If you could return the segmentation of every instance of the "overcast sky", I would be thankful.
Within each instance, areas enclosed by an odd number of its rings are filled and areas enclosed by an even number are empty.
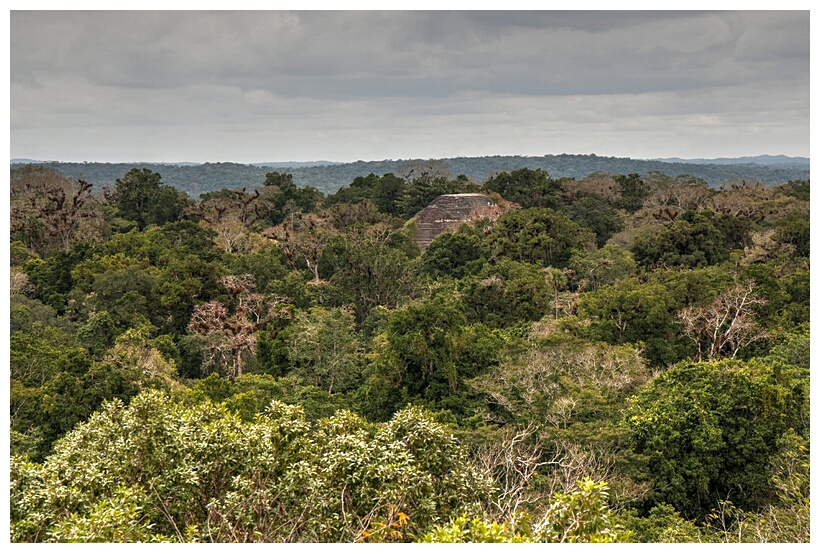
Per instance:
[[[243,162],[325,160],[345,161],[495,155],[595,154],[626,157],[729,157],[764,154],[809,156],[809,12],[213,12],[12,12],[10,18],[10,95],[11,157],[69,161],[226,161]]]

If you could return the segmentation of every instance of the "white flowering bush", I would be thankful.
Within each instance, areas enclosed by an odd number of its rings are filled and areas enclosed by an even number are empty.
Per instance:
[[[209,403],[187,406],[173,402],[163,393],[147,390],[133,399],[129,406],[113,400],[57,443],[52,454],[41,465],[16,456],[11,459],[11,540],[16,542],[63,541],[147,542],[152,541],[257,542],[412,540],[433,526],[464,512],[476,513],[480,499],[492,491],[492,480],[467,462],[467,456],[450,433],[424,410],[410,407],[398,413],[387,423],[373,424],[346,410],[312,424],[305,420],[302,408],[275,401],[253,421],[245,422],[222,406]]]

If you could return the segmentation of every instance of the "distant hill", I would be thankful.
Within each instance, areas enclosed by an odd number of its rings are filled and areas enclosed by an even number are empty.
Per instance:
[[[774,166],[788,165],[801,166],[810,166],[810,159],[803,157],[791,157],[783,155],[772,156],[770,155],[761,155],[759,156],[747,156],[736,158],[719,158],[709,159],[697,158],[693,159],[673,158],[657,158],[654,160],[672,163],[710,164],[725,165],[752,164]]]
[[[335,165],[342,165],[346,162],[336,162],[324,160],[319,161],[295,162],[294,161],[284,162],[262,162],[249,164],[258,167],[286,168],[309,167]]]
[[[448,158],[439,160],[453,176],[464,175],[480,182],[497,173],[521,168],[542,169],[554,178],[567,177],[579,179],[596,172],[619,174],[635,173],[644,176],[651,171],[658,171],[671,176],[686,174],[703,179],[711,186],[742,179],[773,184],[802,179],[809,179],[810,167],[806,158],[786,158],[782,156],[758,156],[754,158],[740,158],[733,163],[711,160],[665,161],[583,155],[562,154],[539,156],[497,156]],[[410,160],[359,161],[351,163],[317,162],[286,162],[292,164],[284,167],[277,162],[250,165],[235,163],[176,164],[151,163],[35,162],[55,169],[72,178],[82,178],[94,184],[97,190],[110,186],[132,168],[147,168],[161,174],[163,182],[183,190],[194,198],[205,192],[227,188],[255,188],[264,182],[266,173],[274,171],[291,173],[297,186],[313,186],[327,194],[333,193],[343,186],[349,185],[356,177],[371,174],[381,175],[392,172],[398,175],[403,166],[426,160]],[[32,160],[13,160],[11,167],[18,167]],[[782,158],[801,161],[785,163]]]

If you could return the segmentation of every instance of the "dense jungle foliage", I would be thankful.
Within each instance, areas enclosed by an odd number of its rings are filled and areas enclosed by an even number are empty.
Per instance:
[[[567,177],[579,179],[596,172],[648,175],[649,171],[658,171],[668,174],[690,174],[714,186],[722,182],[745,179],[770,184],[809,178],[809,160],[805,158],[786,158],[782,156],[762,156],[729,160],[646,160],[593,155],[560,154],[540,156],[503,156],[459,157],[433,161],[454,175],[462,174],[477,181],[483,181],[499,173],[525,168],[545,171],[554,177]],[[186,192],[195,200],[201,194],[226,188],[257,187],[265,178],[266,172],[277,171],[292,174],[294,183],[299,187],[312,186],[326,194],[332,194],[351,183],[355,178],[372,173],[381,176],[391,173],[403,177],[426,160],[406,160],[359,161],[347,163],[336,162],[248,164],[225,162],[209,163],[139,164],[139,168],[146,168],[162,174],[164,183]],[[39,164],[56,170],[66,176],[93,182],[96,192],[113,183],[135,165],[126,163],[76,162],[47,161]],[[26,164],[13,160],[12,169],[19,168]]]
[[[715,189],[691,175],[593,173],[583,178],[553,178],[541,168],[504,171],[480,182],[422,162],[403,173],[357,177],[333,194],[296,184],[289,173],[268,172],[255,187],[214,190],[193,201],[149,168],[131,168],[100,194],[92,184],[35,164],[12,170],[10,260],[10,539],[15,542],[409,542],[809,542],[809,181],[792,181],[772,186],[736,180]],[[501,216],[470,221],[439,236],[422,252],[415,242],[415,214],[441,194],[479,192],[496,200]]]

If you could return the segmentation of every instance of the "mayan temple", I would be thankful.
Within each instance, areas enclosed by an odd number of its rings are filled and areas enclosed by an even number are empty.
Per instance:
[[[467,194],[448,194],[439,196],[426,207],[417,213],[415,217],[416,225],[416,241],[422,251],[438,236],[463,223],[484,218],[496,219],[500,214],[499,208],[495,201],[483,194],[471,193]]]

